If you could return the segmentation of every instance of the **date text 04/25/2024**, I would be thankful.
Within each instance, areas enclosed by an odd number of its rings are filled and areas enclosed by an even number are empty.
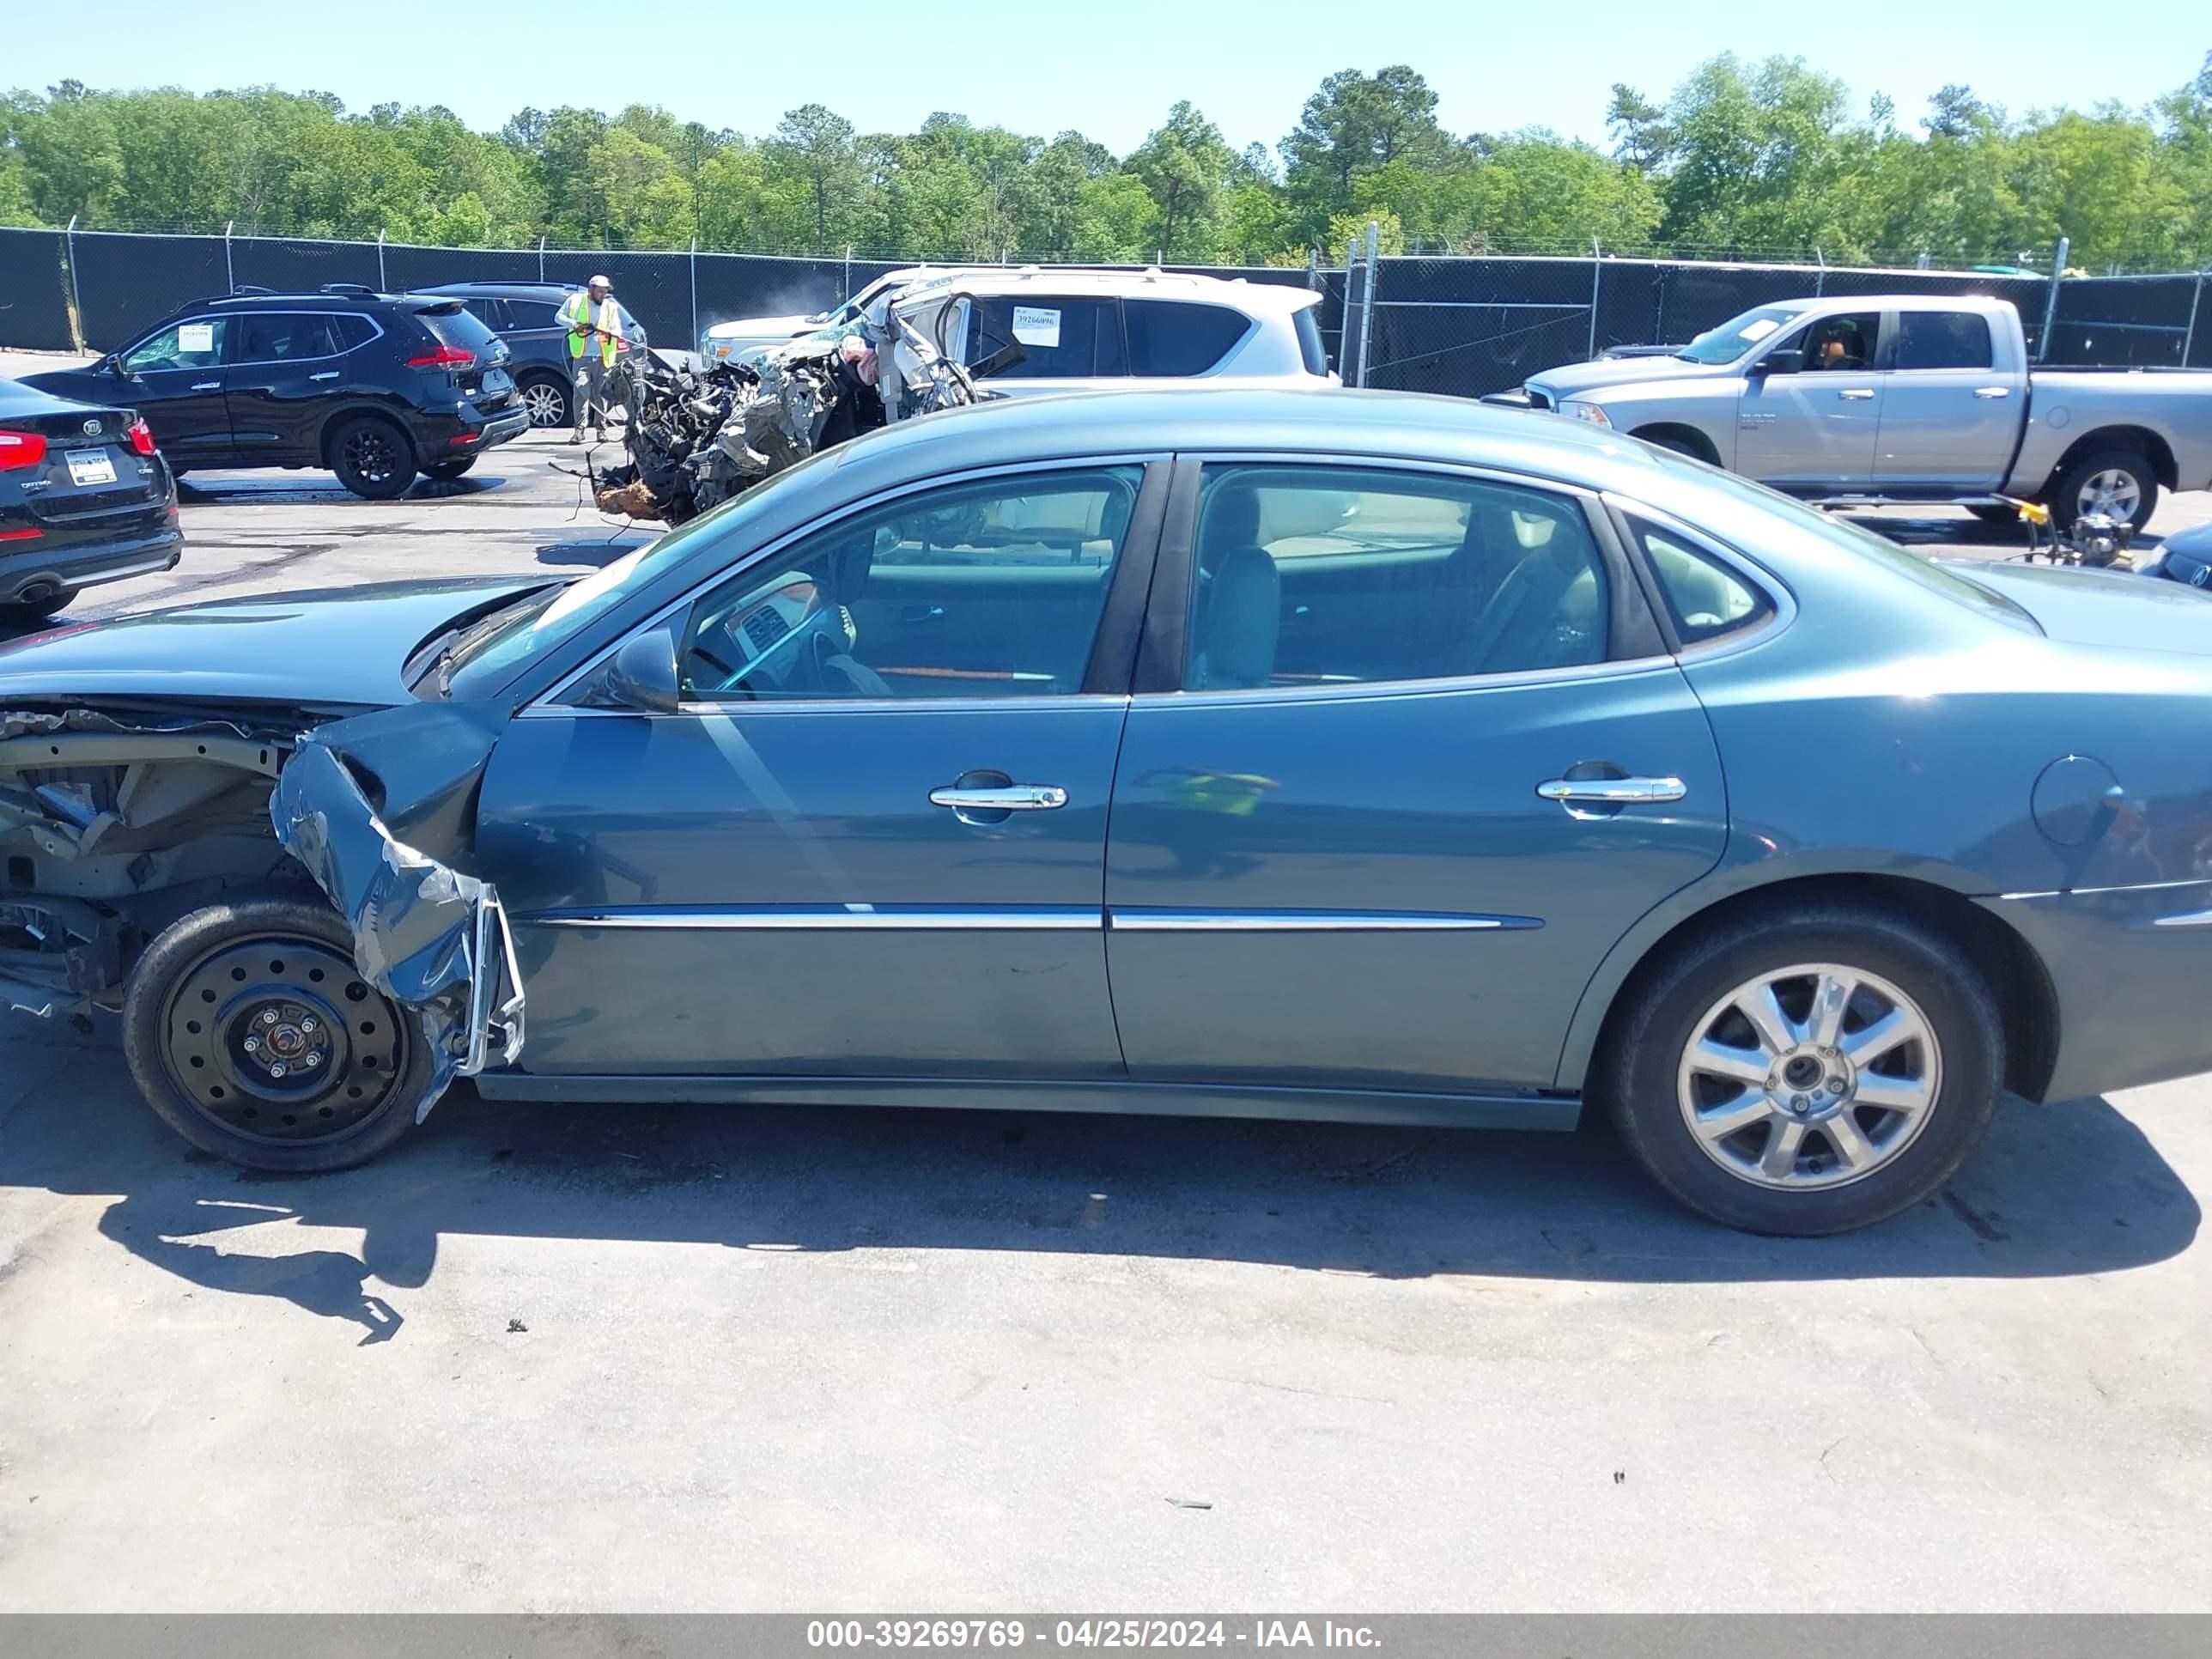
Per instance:
[[[1327,1648],[1373,1650],[1381,1645],[1378,1635],[1370,1626],[1320,1620],[1265,1618],[1236,1623],[1220,1619],[1097,1618],[1040,1620],[934,1617],[908,1620],[810,1620],[806,1632],[807,1646],[817,1649],[1019,1649],[1031,1644],[1055,1649]]]

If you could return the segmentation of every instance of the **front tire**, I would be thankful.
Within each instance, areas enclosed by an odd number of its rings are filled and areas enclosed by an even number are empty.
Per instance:
[[[2160,485],[2148,458],[2135,451],[2114,450],[2091,453],[2065,471],[2048,501],[2057,530],[2069,532],[2077,519],[2099,511],[2130,524],[2140,532],[2153,514],[2159,497]]]
[[[1728,923],[1686,944],[1646,979],[1622,1014],[1600,1085],[1629,1149],[1667,1191],[1706,1217],[1750,1232],[1796,1236],[1830,1235],[1879,1222],[1927,1198],[1958,1170],[1992,1120],[2004,1074],[2002,1021],[1982,974],[1953,942],[1907,915],[1871,906],[1826,905],[1773,911]]]
[[[331,462],[340,481],[350,492],[367,499],[388,501],[402,495],[413,483],[418,468],[410,439],[393,422],[376,416],[362,416],[346,422],[331,435]]]
[[[569,424],[571,388],[566,380],[541,375],[521,382],[520,390],[521,400],[528,416],[530,426],[535,429],[555,429]]]
[[[252,1170],[296,1174],[349,1168],[377,1156],[408,1130],[432,1081],[431,1045],[418,1015],[392,1002],[357,974],[349,930],[338,915],[313,902],[269,899],[206,906],[181,918],[155,939],[130,975],[122,1011],[125,1050],[133,1077],[153,1111],[193,1146]]]

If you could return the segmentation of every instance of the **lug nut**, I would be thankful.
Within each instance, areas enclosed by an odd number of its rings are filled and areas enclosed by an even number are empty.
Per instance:
[[[1806,1096],[1799,1094],[1791,1096],[1790,1104],[1793,1110],[1802,1113],[1808,1109],[1808,1101]]]
[[[273,1010],[265,1010],[260,1018],[260,1024],[265,1027],[275,1025],[277,1022],[277,1013]]]
[[[311,1033],[318,1030],[318,1022],[313,1016],[305,1016],[300,1022],[300,1029],[306,1033]]]
[[[279,1060],[271,1063],[269,1067],[270,1075],[273,1078],[280,1078],[286,1074],[287,1067],[283,1061]]]
[[[1826,1087],[1831,1092],[1840,1094],[1844,1091],[1846,1085],[1844,1079],[1839,1075],[1830,1076],[1826,1080]]]
[[[300,1064],[305,1067],[312,1067],[319,1064],[321,1057],[319,1052],[311,1050],[302,1057]]]
[[[245,1051],[250,1054],[258,1052],[260,1047],[258,1036],[249,1035],[245,1039],[242,1045]]]

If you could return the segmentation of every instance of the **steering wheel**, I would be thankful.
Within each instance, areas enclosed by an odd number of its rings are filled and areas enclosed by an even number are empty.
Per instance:
[[[849,648],[842,612],[829,603],[823,589],[811,576],[793,574],[747,596],[698,633],[689,654],[720,677],[694,687],[711,695],[757,696],[763,690],[821,690],[820,660],[826,654],[838,654]]]

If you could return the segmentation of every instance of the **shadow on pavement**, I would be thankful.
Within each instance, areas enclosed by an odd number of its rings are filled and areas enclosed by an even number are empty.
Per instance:
[[[442,1234],[698,1243],[809,1253],[874,1249],[1021,1250],[1246,1261],[1397,1278],[1449,1274],[1642,1284],[1946,1277],[2018,1279],[2114,1272],[2166,1260],[2189,1247],[2202,1220],[2197,1200],[2135,1125],[2102,1099],[2045,1108],[2014,1102],[1960,1177],[1935,1199],[1883,1226],[1840,1238],[1801,1241],[1755,1238],[1710,1225],[1677,1208],[1645,1179],[1606,1129],[1549,1135],[1243,1121],[873,1109],[542,1106],[485,1103],[463,1085],[386,1158],[357,1171],[307,1177],[256,1176],[188,1149],[143,1108],[105,1030],[88,1038],[58,1030],[11,1046],[67,1082],[32,1088],[0,1115],[0,1185],[117,1196],[100,1223],[104,1235],[198,1287],[289,1300],[306,1311],[362,1325],[370,1342],[396,1335],[401,1321],[367,1284],[418,1288],[431,1277]],[[289,1219],[364,1232],[360,1256],[320,1249],[277,1257],[228,1252],[202,1236],[261,1221]]]
[[[613,532],[611,538],[605,536],[543,544],[535,550],[536,560],[542,564],[594,567],[603,567],[649,543],[655,532],[623,527]]]

